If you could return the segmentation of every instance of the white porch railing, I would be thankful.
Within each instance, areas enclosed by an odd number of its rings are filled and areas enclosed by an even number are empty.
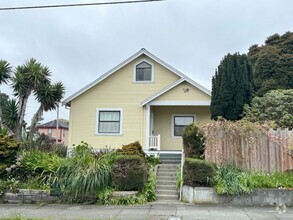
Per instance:
[[[160,151],[160,135],[155,135],[157,136],[149,136],[149,150],[153,150]]]

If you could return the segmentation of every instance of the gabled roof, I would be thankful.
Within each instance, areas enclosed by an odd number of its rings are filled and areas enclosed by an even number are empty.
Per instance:
[[[57,120],[53,120],[48,122],[37,126],[39,128],[56,128],[57,126]],[[58,125],[59,128],[64,128],[68,129],[69,125],[69,124],[66,120],[60,119]]]
[[[173,67],[166,63],[162,60],[145,49],[143,47],[142,49],[127,59],[110,70],[102,75],[98,78],[89,84],[67,98],[63,101],[63,104],[67,105],[74,99],[80,95],[93,87],[123,67],[142,55],[145,55],[158,63],[163,66],[170,71],[177,75],[181,78],[183,78],[186,80],[190,81],[190,84],[194,85],[194,86],[202,91],[207,94],[210,95],[210,91],[197,83],[189,78],[181,72]]]
[[[206,94],[210,96],[212,96],[211,95],[210,91],[199,84],[192,80],[186,76],[185,78],[182,78],[175,82],[169,85],[158,92],[154,94],[146,99],[141,103],[141,106],[143,106],[152,101],[158,97],[162,95],[178,85],[185,81],[192,85],[196,88],[197,88]]]

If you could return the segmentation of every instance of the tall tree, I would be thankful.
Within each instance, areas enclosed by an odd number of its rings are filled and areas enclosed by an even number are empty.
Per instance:
[[[51,75],[48,67],[45,67],[35,59],[33,57],[23,65],[16,67],[12,81],[12,86],[14,91],[14,95],[18,98],[17,125],[16,123],[16,138],[21,141],[22,130],[24,123],[24,118],[28,99],[32,92],[36,90],[46,83],[50,81],[49,76]]]
[[[11,67],[8,62],[4,60],[0,60],[0,85],[8,83],[8,81],[10,78],[11,71]],[[0,97],[0,131],[2,128],[2,123],[3,125],[2,118],[2,105],[1,96]],[[1,94],[1,90],[0,93]]]
[[[229,120],[237,120],[241,118],[242,111],[243,105],[250,102],[252,98],[253,86],[253,80],[252,69],[245,54],[240,55],[239,53],[232,54],[234,55],[229,54],[224,57],[217,69],[215,75],[212,79],[212,88],[211,111],[211,118],[216,119],[219,115]]]
[[[14,99],[7,99],[7,100],[3,105],[3,124],[9,128],[9,129],[15,133],[16,126],[17,122],[17,101]]]
[[[64,84],[63,86],[62,82],[58,82],[52,85],[49,81],[41,87],[36,90],[35,90],[34,94],[36,98],[36,99],[40,104],[40,105],[37,111],[34,115],[30,126],[30,137],[32,137],[36,132],[36,128],[37,124],[41,119],[43,115],[43,112],[46,111],[55,110],[58,106],[60,102],[64,95],[65,91]]]
[[[266,93],[271,90],[280,89],[293,89],[293,32],[288,32],[281,36],[277,34],[275,34],[267,38],[264,45],[260,46],[256,45],[250,46],[248,56],[253,68],[254,81],[255,85],[255,96],[262,96]]]

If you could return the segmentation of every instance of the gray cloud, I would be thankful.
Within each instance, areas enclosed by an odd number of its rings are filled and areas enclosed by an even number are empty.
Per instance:
[[[206,87],[211,89],[211,79],[219,62],[228,52],[233,53],[237,51],[245,53],[252,44],[262,44],[267,37],[275,33],[282,34],[287,31],[292,31],[293,9],[293,0],[247,0],[243,1],[223,0],[167,0],[163,2],[145,3],[126,5],[98,6],[74,8],[65,8],[19,11],[0,11],[0,59],[5,59],[15,66],[21,64],[30,57],[34,57],[52,70],[54,81],[63,81],[67,89],[66,96],[70,95],[125,59],[143,47]],[[0,7],[33,4],[40,4],[40,1],[19,1],[1,0]],[[29,120],[36,108],[37,103],[31,101],[26,119]],[[55,118],[55,113],[45,113],[45,121]],[[52,1],[44,0],[42,4],[50,4],[61,2],[56,0]],[[64,0],[62,3],[81,2],[89,2],[91,1]],[[63,109],[60,116],[68,118],[68,111]],[[5,86],[1,86],[1,90],[10,93],[9,89]]]

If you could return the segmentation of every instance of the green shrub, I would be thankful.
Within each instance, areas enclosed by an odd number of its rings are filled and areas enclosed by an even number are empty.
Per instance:
[[[215,184],[216,192],[221,195],[221,194],[232,195],[247,194],[251,193],[254,189],[259,188],[293,188],[293,174],[285,172],[286,173],[277,172],[269,174],[270,173],[243,171],[240,169],[231,165],[225,165],[218,169],[217,174],[215,178]]]
[[[148,173],[147,166],[144,159],[140,156],[136,155],[129,156],[121,155],[116,158],[115,164],[114,162],[112,171],[113,177],[113,182],[117,189],[118,190],[141,190],[146,182],[147,180]]]
[[[229,165],[224,165],[218,169],[217,174],[215,178],[215,185],[216,191],[218,194],[235,195],[246,194],[252,192],[255,187],[254,183],[251,179],[251,173],[249,172],[242,172],[239,168]]]
[[[15,162],[17,153],[20,145],[19,144],[19,143],[14,137],[10,135],[0,134],[0,176],[4,173],[6,168]]]
[[[141,195],[145,197],[146,202],[151,202],[156,200],[156,195],[155,191],[156,187],[156,173],[154,171],[150,171],[149,174],[149,176],[147,182],[144,186],[142,190]]]
[[[58,155],[54,153],[51,153],[43,152],[39,150],[33,150],[35,151],[22,152],[18,158],[17,159],[18,162],[15,164],[16,168],[14,175],[24,175],[24,173],[27,178],[34,177],[38,179],[43,183],[48,183],[55,180],[57,177],[57,172],[64,159],[62,158]]]
[[[147,162],[150,167],[154,167],[159,164],[160,161],[159,158],[154,156],[155,155],[149,155],[151,156],[147,156],[146,159]]]
[[[183,183],[183,178],[181,176],[181,167],[179,167],[176,172],[176,189],[179,189],[180,188],[182,183]]]
[[[156,195],[155,191],[156,185],[156,176],[155,171],[151,170],[146,184],[144,186],[140,193],[134,196],[130,196],[112,197],[112,192],[113,194],[114,188],[109,187],[100,192],[97,196],[97,204],[102,205],[127,205],[144,204],[148,202],[151,202],[156,200]]]
[[[59,177],[59,181],[62,191],[67,198],[71,201],[83,201],[84,199],[91,198],[95,199],[98,193],[102,191],[111,184],[111,167],[106,159],[97,159],[95,158],[91,148],[89,148],[88,143],[83,142],[79,145],[73,149],[72,157],[67,158],[60,167],[58,171]]]
[[[256,173],[251,173],[251,180],[250,180],[253,184],[255,189],[256,188],[293,188],[293,173],[287,172],[282,173],[280,172],[275,172],[270,174],[266,173],[258,172]]]
[[[118,149],[117,151],[119,154],[128,155],[137,155],[141,157],[145,158],[146,155],[143,150],[141,145],[137,140],[136,142],[125,145],[123,145],[122,149]]]
[[[193,158],[204,158],[204,153],[205,149],[204,138],[203,134],[199,131],[198,127],[197,127],[194,123],[189,125],[184,129],[182,137],[183,139],[183,146],[186,157]]]
[[[184,180],[184,184],[190,186],[194,187],[199,186],[209,186],[213,185],[213,180],[216,173],[216,169],[214,165],[207,161],[198,159],[190,158],[186,158],[184,164],[183,172]]]

